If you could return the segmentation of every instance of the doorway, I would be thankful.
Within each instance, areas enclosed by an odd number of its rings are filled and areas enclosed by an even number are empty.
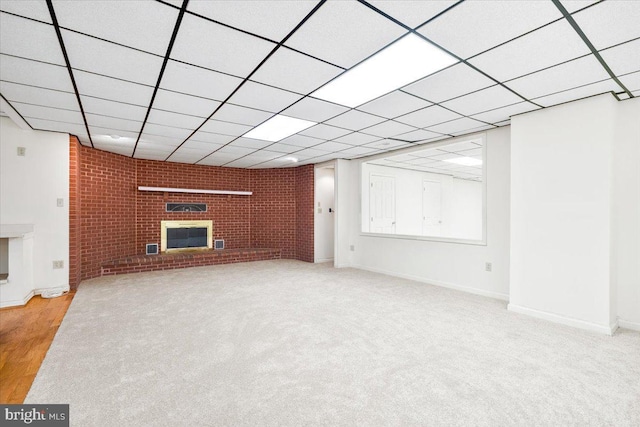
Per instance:
[[[314,224],[314,259],[315,263],[326,262],[334,261],[335,226],[335,164],[323,166],[317,166],[315,169],[315,189]]]

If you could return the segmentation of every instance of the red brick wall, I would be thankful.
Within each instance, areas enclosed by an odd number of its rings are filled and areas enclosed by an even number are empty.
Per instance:
[[[80,207],[81,219],[80,223],[81,245],[80,251],[81,259],[81,280],[98,276],[103,261],[129,254],[135,253],[135,200],[136,196],[135,175],[135,160],[122,156],[86,147],[80,145]]]
[[[297,168],[267,169],[254,170],[195,165],[134,159],[82,146],[72,139],[70,182],[71,197],[70,206],[70,282],[72,286],[82,280],[100,275],[102,262],[145,253],[145,243],[160,243],[160,220],[212,220],[214,237],[224,239],[227,249],[256,248],[269,248],[280,249],[282,258],[296,258],[313,263],[313,239],[314,169],[312,165]],[[174,193],[139,192],[137,186],[254,191],[252,196],[236,196]],[[166,202],[207,203],[207,212],[197,213],[164,212]]]
[[[144,253],[146,243],[160,243],[160,220],[213,220],[213,238],[225,240],[225,249],[250,248],[250,210],[251,196],[239,196],[173,193],[137,192],[137,224],[136,234],[137,238],[136,253]],[[226,168],[144,160],[136,160],[137,170],[137,186],[201,189],[212,189],[242,191],[250,191],[250,171],[246,169]],[[207,212],[166,212],[166,202],[201,203],[207,204]]]
[[[80,253],[81,247],[81,236],[80,221],[81,217],[80,208],[80,194],[79,190],[80,172],[79,168],[80,160],[79,158],[80,154],[79,142],[76,137],[71,137],[69,154],[70,158],[69,165],[69,284],[71,289],[76,289],[81,279],[81,270],[80,265],[81,257]]]
[[[291,168],[282,168],[278,169],[259,169],[251,170],[251,189],[254,193],[251,197],[251,248],[278,248],[282,250],[281,258],[290,259],[296,258],[296,209],[295,186],[295,170]]]
[[[313,164],[295,168],[296,204],[296,259],[308,262],[314,262],[314,205],[315,201],[314,190],[314,183],[315,181]]]

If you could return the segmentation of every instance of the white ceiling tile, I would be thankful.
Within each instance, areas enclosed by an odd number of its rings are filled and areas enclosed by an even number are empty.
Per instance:
[[[144,129],[144,135],[162,136],[170,139],[179,141],[180,144],[182,142],[191,134],[192,130],[180,128],[169,126],[160,125],[147,122]]]
[[[380,139],[379,137],[357,132],[355,132],[350,134],[335,139],[334,141],[346,143],[352,145],[361,145],[376,141]]]
[[[138,143],[138,149],[142,150],[149,151],[163,152],[168,154],[172,152],[175,148],[179,146],[182,141],[178,138],[167,137],[158,135],[153,135],[145,133],[142,134]]]
[[[170,60],[167,64],[160,86],[162,88],[195,96],[207,98],[220,101],[224,100],[243,82],[239,78],[189,65]],[[211,109],[207,116],[215,110]]]
[[[600,0],[560,0],[562,4],[569,13],[573,13],[599,1]]]
[[[142,122],[135,121],[122,118],[118,118],[110,117],[88,113],[85,113],[89,127],[99,127],[122,131],[128,131],[133,133],[137,136],[142,127]],[[119,132],[118,134],[122,136]]]
[[[218,110],[212,118],[218,120],[254,126],[263,122],[273,116],[273,113],[239,106],[228,103],[226,103]]]
[[[507,80],[570,60],[591,52],[580,37],[565,19],[549,25],[474,58],[470,60],[472,64],[489,75],[501,81]]]
[[[441,136],[440,134],[433,132],[421,129],[402,134],[397,135],[395,138],[413,142],[419,142],[432,139]]]
[[[352,132],[348,130],[328,125],[322,124],[318,124],[307,129],[299,134],[309,136],[316,138],[327,140],[333,139],[342,136]],[[286,140],[281,141],[286,143]]]
[[[180,149],[189,149],[189,150],[205,152],[206,155],[221,148],[225,144],[221,144],[202,142],[191,139],[189,139],[182,145]]]
[[[246,77],[267,55],[276,45],[272,43],[191,15],[185,14],[171,53],[171,58],[241,77]]]
[[[414,28],[427,21],[457,2],[459,0],[445,0],[425,2],[426,1],[404,0],[396,0],[392,1],[386,0],[370,0],[369,3],[401,22],[410,27]]]
[[[393,149],[397,149],[410,146],[411,144],[404,141],[400,141],[395,139],[384,139],[366,145],[362,148],[368,148],[384,150],[385,151]],[[344,151],[349,151],[348,149]]]
[[[272,144],[272,142],[248,138],[239,138],[235,140],[229,145],[233,146],[237,146],[247,148],[260,149],[268,146]]]
[[[154,100],[153,108],[160,110],[178,112],[185,114],[206,118],[220,105],[220,102],[212,100],[206,98],[198,97],[170,91],[163,89],[159,89]]]
[[[416,130],[414,127],[401,123],[394,121],[389,120],[389,121],[378,124],[368,128],[362,130],[362,132],[368,134],[384,138],[393,136],[411,131]]]
[[[530,111],[540,108],[527,101],[496,109],[471,116],[472,118],[489,123],[498,123],[510,118],[513,115]]]
[[[473,129],[479,127],[484,126],[485,124],[476,120],[464,117],[464,118],[459,119],[433,126],[428,129],[438,133],[447,134],[451,134],[455,132],[462,132],[469,129]]]
[[[254,1],[238,1],[232,2],[221,0],[212,1],[190,1],[187,10],[220,22],[276,41],[282,40],[316,5],[318,1],[302,0]]]
[[[84,125],[84,120],[81,113],[78,111],[73,111],[57,108],[52,108],[29,104],[24,104],[13,101],[12,105],[24,118],[35,118],[63,122],[79,124]]]
[[[576,22],[583,31],[587,37],[598,50],[606,48],[616,44],[640,37],[640,8],[637,1],[605,1],[600,3],[572,15]]]
[[[546,2],[534,0],[520,0],[518,1],[464,1],[418,30],[421,34],[455,54],[463,58],[468,58],[472,56],[541,26],[563,16],[551,1]]]
[[[235,136],[239,136],[247,132],[251,127],[245,125],[215,120],[208,120],[200,130],[204,132],[216,133],[219,134]]]
[[[297,149],[304,148],[314,146],[320,144],[325,140],[302,135],[296,134],[279,141],[280,144],[284,144],[286,145],[300,147]]]
[[[640,90],[640,71],[635,72],[627,74],[619,77],[619,79],[629,90],[633,92],[633,91]]]
[[[128,1],[94,0],[87,2],[79,2],[75,0],[54,0],[54,7],[59,25],[64,27],[159,55],[165,56],[178,14],[178,10],[153,1]]]
[[[203,118],[159,110],[152,109],[148,117],[147,122],[149,124],[155,124],[175,127],[189,129],[193,130],[202,124],[204,120]]]
[[[451,132],[451,135],[458,136],[473,133],[482,131],[495,128],[495,126],[491,125],[485,125],[487,124],[477,127],[468,128],[457,131]]]
[[[153,91],[153,87],[128,82],[112,78],[101,76],[95,74],[74,70],[74,77],[80,94],[115,101],[143,106],[147,106],[150,102]]]
[[[529,99],[588,84],[610,78],[602,66],[593,55],[589,55],[581,58],[507,82],[506,85],[521,95]]]
[[[223,165],[226,167],[247,168],[261,162],[259,159],[252,158],[251,156],[246,156],[248,157],[243,157],[225,164]]]
[[[146,116],[147,108],[145,107],[127,104],[90,97],[81,96],[81,99],[85,113],[89,113],[132,120],[142,122]]]
[[[286,45],[345,68],[349,68],[406,33],[403,28],[358,2],[333,1],[323,4],[313,16],[287,40]]]
[[[326,142],[313,147],[319,150],[321,150],[329,152],[335,152],[350,148],[354,147],[353,146],[348,144],[340,143],[333,141],[329,141],[331,142]]]
[[[52,25],[37,22],[27,19],[18,17],[4,13],[0,13],[0,53],[8,54],[28,58],[60,65],[66,65],[62,53],[55,31]]]
[[[296,118],[318,122],[322,122],[326,120],[349,110],[350,108],[324,101],[309,97],[305,97],[293,105],[282,112],[282,114]]]
[[[26,120],[34,129],[39,130],[45,130],[73,134],[86,134],[86,129],[84,125],[80,124],[69,123],[53,121],[52,120],[30,118]]]
[[[326,155],[327,151],[316,149],[315,147],[313,148],[306,148],[293,153],[293,156],[301,160],[307,159],[319,156]]]
[[[133,82],[155,86],[163,61],[161,57],[152,55],[75,33],[70,31],[62,30],[62,35],[72,68],[92,72]]]
[[[268,150],[279,153],[282,155],[285,154],[289,154],[294,152],[300,150],[301,147],[285,144],[279,142],[269,146]]]
[[[638,91],[633,91],[632,94],[636,97],[640,97],[640,90]]]
[[[418,81],[403,88],[402,90],[434,102],[440,102],[493,85],[495,82],[467,65],[460,63]]]
[[[200,160],[197,164],[201,165],[216,166],[221,166],[225,164],[235,160],[242,156],[236,155],[225,155],[214,153],[214,154],[204,159]]]
[[[399,117],[396,120],[400,122],[410,124],[416,127],[421,128],[427,127],[439,123],[456,119],[462,117],[456,113],[436,105]]]
[[[46,2],[39,0],[2,0],[0,3],[0,10],[15,14],[49,23],[52,23],[51,17]]]
[[[57,108],[61,108],[71,110],[75,110],[79,108],[75,94],[71,93],[39,88],[11,83],[2,81],[0,84],[0,93],[9,101],[20,102]]]
[[[199,152],[195,151],[186,151],[181,149],[177,152],[172,154],[170,157],[166,159],[167,162],[188,163],[195,163],[209,153],[203,154]]]
[[[286,48],[281,47],[265,62],[251,78],[252,80],[295,92],[302,94],[306,94],[310,93],[344,71],[343,69],[336,67]]]
[[[110,141],[116,143],[131,142],[135,143],[138,138],[139,132],[137,131],[126,131],[121,129],[117,129],[106,127],[88,125],[91,133],[92,138],[102,138],[103,141]],[[117,136],[117,138],[113,138],[113,136]]]
[[[67,68],[63,66],[46,64],[41,62],[24,59],[5,55],[1,55],[0,60],[0,79],[11,82],[41,87],[69,92],[73,92],[73,88]]]
[[[251,153],[256,150],[253,148],[242,147],[230,145],[226,145],[218,150],[215,154],[223,155],[225,154],[237,156],[243,156]]]
[[[139,146],[135,153],[133,157],[139,159],[149,160],[164,161],[169,153],[162,151],[150,150],[144,149]]]
[[[278,89],[258,83],[248,81],[230,98],[229,102],[234,104],[276,113],[298,100],[301,96],[294,93]]]
[[[205,132],[200,130],[191,137],[189,141],[199,142],[223,145],[229,143],[237,137],[235,136],[215,133]]]
[[[607,64],[616,75],[626,74],[640,70],[640,39],[633,41],[600,52],[602,57]]]
[[[375,149],[371,147],[362,146],[364,147],[354,147],[344,150],[340,154],[341,156],[345,156],[345,158],[362,156],[367,155],[376,154],[382,152],[378,149]]]
[[[120,142],[107,139],[108,137],[94,135],[92,138],[95,148],[106,151],[130,157],[132,155],[135,143],[135,141]]]
[[[339,116],[333,118],[325,122],[326,124],[356,131],[373,125],[387,120],[386,119],[366,113],[355,110],[351,110]]]
[[[359,110],[374,114],[391,119],[399,116],[431,105],[431,103],[406,93],[399,91],[395,91],[367,103],[358,107]]]
[[[489,88],[445,102],[442,106],[448,108],[466,116],[521,102],[523,99],[512,92],[499,85],[496,85]]]
[[[618,84],[611,79],[605,81],[592,84],[546,96],[538,98],[532,99],[533,102],[546,107],[556,105],[562,103],[579,99],[594,95],[612,91],[617,92],[621,90]]]
[[[459,142],[457,143],[451,144],[441,147],[441,150],[449,152],[456,152],[458,153],[465,150],[474,150],[478,149],[482,147],[482,143],[480,139],[479,143],[472,142],[468,141]]]

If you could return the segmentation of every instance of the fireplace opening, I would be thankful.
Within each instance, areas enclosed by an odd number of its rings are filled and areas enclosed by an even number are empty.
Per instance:
[[[200,221],[161,221],[161,238],[160,251],[163,252],[198,249],[211,249],[213,245],[212,221],[208,220]]]
[[[207,247],[207,228],[203,227],[199,228],[171,228],[167,229],[167,249],[184,248],[192,248]]]

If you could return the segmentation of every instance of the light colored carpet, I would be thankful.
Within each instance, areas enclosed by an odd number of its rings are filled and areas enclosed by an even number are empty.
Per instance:
[[[286,260],[278,260],[99,278],[82,284],[62,324],[28,396],[27,403],[70,403],[72,426],[132,426],[399,425],[640,426],[640,334],[622,329],[612,338],[507,312],[504,302],[373,273]]]

